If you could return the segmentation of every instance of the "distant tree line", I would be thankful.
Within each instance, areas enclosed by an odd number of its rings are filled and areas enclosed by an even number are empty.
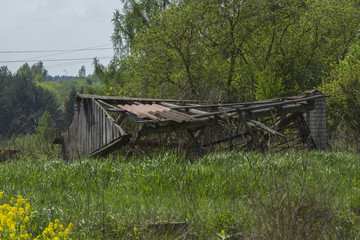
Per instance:
[[[95,75],[86,75],[85,65],[81,67],[78,76],[74,77],[66,76],[68,77],[50,76],[41,61],[31,66],[26,63],[13,73],[5,66],[0,66],[0,139],[11,135],[39,133],[47,142],[49,139],[49,131],[63,131],[71,124],[74,111],[74,100],[77,94],[81,93],[98,94],[102,94],[102,85],[99,80]]]
[[[47,75],[45,80],[47,81],[51,81],[55,82],[61,80],[70,80],[78,78],[77,76],[70,76],[60,75],[62,76],[57,75],[53,76],[49,75]]]
[[[39,82],[43,81],[47,76],[47,72],[44,68],[42,62],[29,66],[28,64],[24,64],[16,73],[12,74],[5,65],[0,68],[0,136],[4,136],[23,133],[32,133],[36,132],[38,121],[42,114],[46,111],[51,115],[53,121],[59,128],[63,127],[64,122],[63,117],[55,98],[51,93],[39,86]]]

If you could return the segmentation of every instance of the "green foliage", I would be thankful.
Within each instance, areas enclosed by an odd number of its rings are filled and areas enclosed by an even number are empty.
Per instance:
[[[47,72],[43,67],[42,63],[40,62],[30,67],[28,64],[25,64],[13,75],[9,73],[6,67],[1,67],[1,77],[2,85],[0,89],[2,93],[0,99],[7,117],[0,118],[0,125],[5,127],[0,128],[0,135],[4,136],[13,134],[34,133],[37,126],[37,121],[44,111],[48,111],[56,120],[56,126],[61,128],[62,122],[61,113],[58,108],[56,101],[53,95],[48,91],[39,86],[41,79],[45,78]]]
[[[65,111],[66,106],[68,99],[70,93],[74,90],[78,93],[83,93],[85,92],[91,94],[97,94],[98,92],[101,94],[102,85],[97,77],[93,75],[85,78],[78,78],[66,80],[60,80],[55,82],[53,81],[46,81],[39,83],[39,87],[40,86],[50,92],[55,98],[60,110]]]
[[[78,76],[81,78],[85,78],[86,76],[86,71],[85,66],[81,66],[80,71],[79,69]]]
[[[66,127],[69,127],[71,124],[73,118],[74,112],[74,108],[75,100],[77,93],[74,87],[69,94],[65,104],[65,117]]]
[[[211,224],[216,233],[223,231],[228,234],[233,234],[239,232],[239,229],[237,229],[238,221],[235,217],[230,214],[229,211],[224,212],[224,213],[213,216]]]
[[[196,98],[211,101],[242,101],[298,94],[317,87],[321,84],[322,78],[327,76],[345,55],[352,43],[356,41],[360,21],[359,6],[355,0],[347,1],[332,0],[328,1],[279,0],[273,1],[217,1],[213,0],[199,1],[178,1],[134,0],[125,2],[124,12],[116,11],[113,19],[114,27],[113,42],[117,53],[107,68],[95,63],[98,75],[107,86],[106,93],[127,96],[189,98]]]
[[[0,113],[1,111],[0,118],[0,138],[2,137],[1,136],[6,134],[10,126],[10,121],[9,123],[8,119],[10,115],[10,110],[7,106],[7,97],[6,92],[9,86],[12,81],[13,77],[10,71],[5,66],[1,66],[3,67],[0,67]]]
[[[261,71],[257,77],[258,80],[256,85],[256,99],[261,100],[266,99],[270,99],[285,95],[284,94],[284,87],[282,83],[282,79],[275,76],[275,73],[270,71],[269,72],[263,71],[262,73]]]
[[[329,124],[332,131],[342,130],[346,134],[346,138],[356,143],[360,138],[360,123],[358,120],[360,117],[359,108],[360,110],[360,47],[359,43],[354,44],[346,57],[325,81],[322,89],[325,93],[330,95],[327,101],[329,119]]]
[[[151,18],[155,16],[159,10],[163,9],[164,10],[170,2],[169,0],[122,0],[123,6],[123,11],[116,10],[113,17],[112,21],[114,26],[114,33],[112,37],[113,44],[117,54],[125,54],[131,50],[133,44],[135,43],[137,34],[143,29],[148,27],[149,22]]]
[[[50,141],[52,141],[55,135],[55,131],[53,119],[52,121],[50,114],[46,111],[45,111],[39,120],[38,127],[38,135],[41,141],[42,141],[45,143],[50,143]]]

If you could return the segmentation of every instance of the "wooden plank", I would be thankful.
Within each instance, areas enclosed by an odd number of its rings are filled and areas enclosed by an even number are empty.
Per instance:
[[[97,151],[100,147],[101,149],[102,141],[102,115],[101,111],[100,106],[97,106],[98,124],[97,122],[98,127],[97,138]]]
[[[98,122],[98,129],[97,146],[97,150],[101,148],[102,142],[102,114],[101,109],[99,104],[97,104],[97,108]]]
[[[90,143],[89,145],[90,139],[90,122],[89,124],[90,118],[89,120],[90,114],[90,109],[89,111],[90,105],[90,100],[89,98],[86,102],[85,113],[85,128],[86,132],[85,137],[86,153],[86,157],[91,151],[90,150]]]
[[[104,156],[121,147],[129,143],[131,135],[125,135],[123,136],[110,144],[107,145],[102,148],[99,149],[90,155],[89,157],[99,157]]]
[[[98,106],[95,100],[94,111],[94,117],[95,119],[94,128],[93,145],[94,143],[93,151],[96,151],[99,147],[98,143],[99,129],[99,119],[98,110]]]
[[[243,113],[243,117],[247,115],[252,117],[253,118],[269,117],[271,116],[280,115],[293,112],[306,112],[315,108],[313,102],[310,102],[306,104],[300,104],[298,103],[294,104],[290,104],[287,106],[282,104],[272,105],[265,105],[254,107],[250,107],[233,109],[226,111],[213,112],[211,113],[195,115],[192,117],[197,118],[203,118],[212,116],[217,115],[227,114],[230,113],[239,112]]]
[[[105,110],[104,111],[104,124],[106,129],[105,131],[106,135],[105,133],[105,139],[104,146],[106,146],[111,138],[111,128],[109,128],[109,123],[110,119],[109,119],[107,114]]]
[[[105,146],[106,146],[106,133],[107,135],[106,126],[106,116],[105,112],[100,104],[102,119],[102,137],[101,148]]]
[[[94,127],[94,101],[96,100],[92,99],[91,100],[91,107],[90,124],[91,124],[90,129],[89,144],[90,142],[90,151],[93,152],[94,150],[93,144],[93,140],[91,139],[93,139]]]
[[[120,133],[119,129],[115,126],[115,123],[112,127],[113,137],[114,139],[118,139],[120,137]]]
[[[210,113],[202,110],[195,109],[197,108],[201,108],[201,106],[200,105],[194,106],[180,106],[178,105],[165,102],[160,103],[165,106],[170,108],[171,109],[175,109],[182,110],[180,109],[186,110],[184,109],[188,110],[189,113],[196,114],[208,114]]]
[[[73,138],[75,142],[74,141],[72,152],[73,150],[73,157],[78,157],[78,151],[80,139],[80,130],[79,126],[80,116],[80,104],[79,106],[79,110],[76,123],[74,126],[74,130],[75,129]]]
[[[107,144],[108,144],[115,140],[114,138],[113,131],[113,127],[114,121],[113,119],[108,117],[108,114],[107,117],[107,127],[109,136],[108,134],[107,139]]]
[[[252,120],[246,120],[249,125],[256,128],[260,128],[267,132],[272,133],[270,134],[281,136],[281,137],[285,137],[284,135],[269,127],[262,123],[255,120],[254,120],[250,119]]]
[[[80,138],[81,140],[80,151],[79,151],[81,156],[86,155],[86,150],[87,152],[86,145],[86,127],[85,110],[85,104],[87,103],[82,103],[80,119],[81,120],[80,125],[81,133]]]
[[[93,151],[92,141],[93,129],[93,99],[91,99],[90,104],[91,102],[90,107],[90,113],[88,114],[90,114],[89,118],[90,116],[90,120],[89,124],[90,122],[89,138],[89,148],[92,153]]]
[[[93,140],[94,142],[95,147],[94,149],[95,151],[99,149],[99,140],[98,142],[99,136],[100,127],[99,124],[99,107],[97,103],[95,103],[95,135]]]
[[[97,100],[97,101],[103,108],[108,109],[120,110],[120,111],[124,112],[125,110],[120,109],[116,107],[101,100]]]
[[[81,105],[83,104],[80,104],[79,107],[79,112],[77,124],[76,139],[76,143],[74,151],[74,157],[75,155],[77,159],[79,156],[79,150],[81,142],[81,137],[80,139],[81,133]]]
[[[83,153],[82,151],[82,156],[86,156],[87,154],[87,138],[86,140],[87,132],[87,128],[86,113],[86,109],[87,101],[88,100],[84,101],[82,113],[82,127],[81,125],[82,133],[81,137],[82,139],[82,147]]]
[[[91,152],[92,152],[92,142],[91,138],[92,134],[92,117],[93,111],[92,107],[93,103],[92,105],[92,100],[91,98],[88,102],[88,117],[87,115],[88,121],[88,151]]]
[[[82,103],[80,103],[79,108],[79,112],[77,124],[76,133],[76,143],[74,151],[74,157],[75,155],[77,159],[79,157],[78,155],[81,142],[81,137],[80,139],[81,133],[81,128],[80,130],[81,120],[81,107]]]
[[[273,128],[277,130],[280,130],[284,128],[290,124],[292,122],[296,120],[296,118],[298,118],[301,113],[290,113],[283,117],[274,124]]]
[[[306,112],[314,109],[314,107],[315,107],[313,103],[310,103],[306,105],[293,104],[288,106],[284,106],[280,109],[275,110],[271,108],[259,110],[251,112],[250,113],[253,119],[261,118],[263,117],[278,116],[290,113],[302,112]]]
[[[87,156],[89,152],[89,143],[88,145],[89,140],[89,136],[88,119],[88,101],[86,101],[84,105],[84,116],[83,122],[84,120],[83,132],[84,130],[83,140],[85,148],[84,150],[84,154]]]

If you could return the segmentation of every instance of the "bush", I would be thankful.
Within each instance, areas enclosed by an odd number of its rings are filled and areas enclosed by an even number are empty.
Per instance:
[[[340,136],[348,142],[359,142],[360,138],[360,112],[358,111],[360,108],[360,43],[356,43],[352,48],[346,58],[342,61],[337,69],[332,72],[332,73],[322,86],[322,91],[331,96],[327,99],[328,115],[328,123],[330,132],[336,137]]]

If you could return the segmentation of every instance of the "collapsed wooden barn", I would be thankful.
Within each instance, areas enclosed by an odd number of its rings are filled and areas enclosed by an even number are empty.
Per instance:
[[[61,146],[60,155],[65,159],[73,160],[83,156],[90,157],[103,156],[116,150],[127,149],[128,151],[165,146],[172,147],[199,154],[203,154],[208,152],[238,149],[243,150],[280,151],[289,148],[311,148],[326,149],[326,118],[325,95],[318,91],[313,92],[299,96],[244,103],[227,103],[207,104],[200,101],[186,100],[152,99],[100,96],[79,94],[75,100],[75,107],[73,120],[65,137],[57,141]]]

